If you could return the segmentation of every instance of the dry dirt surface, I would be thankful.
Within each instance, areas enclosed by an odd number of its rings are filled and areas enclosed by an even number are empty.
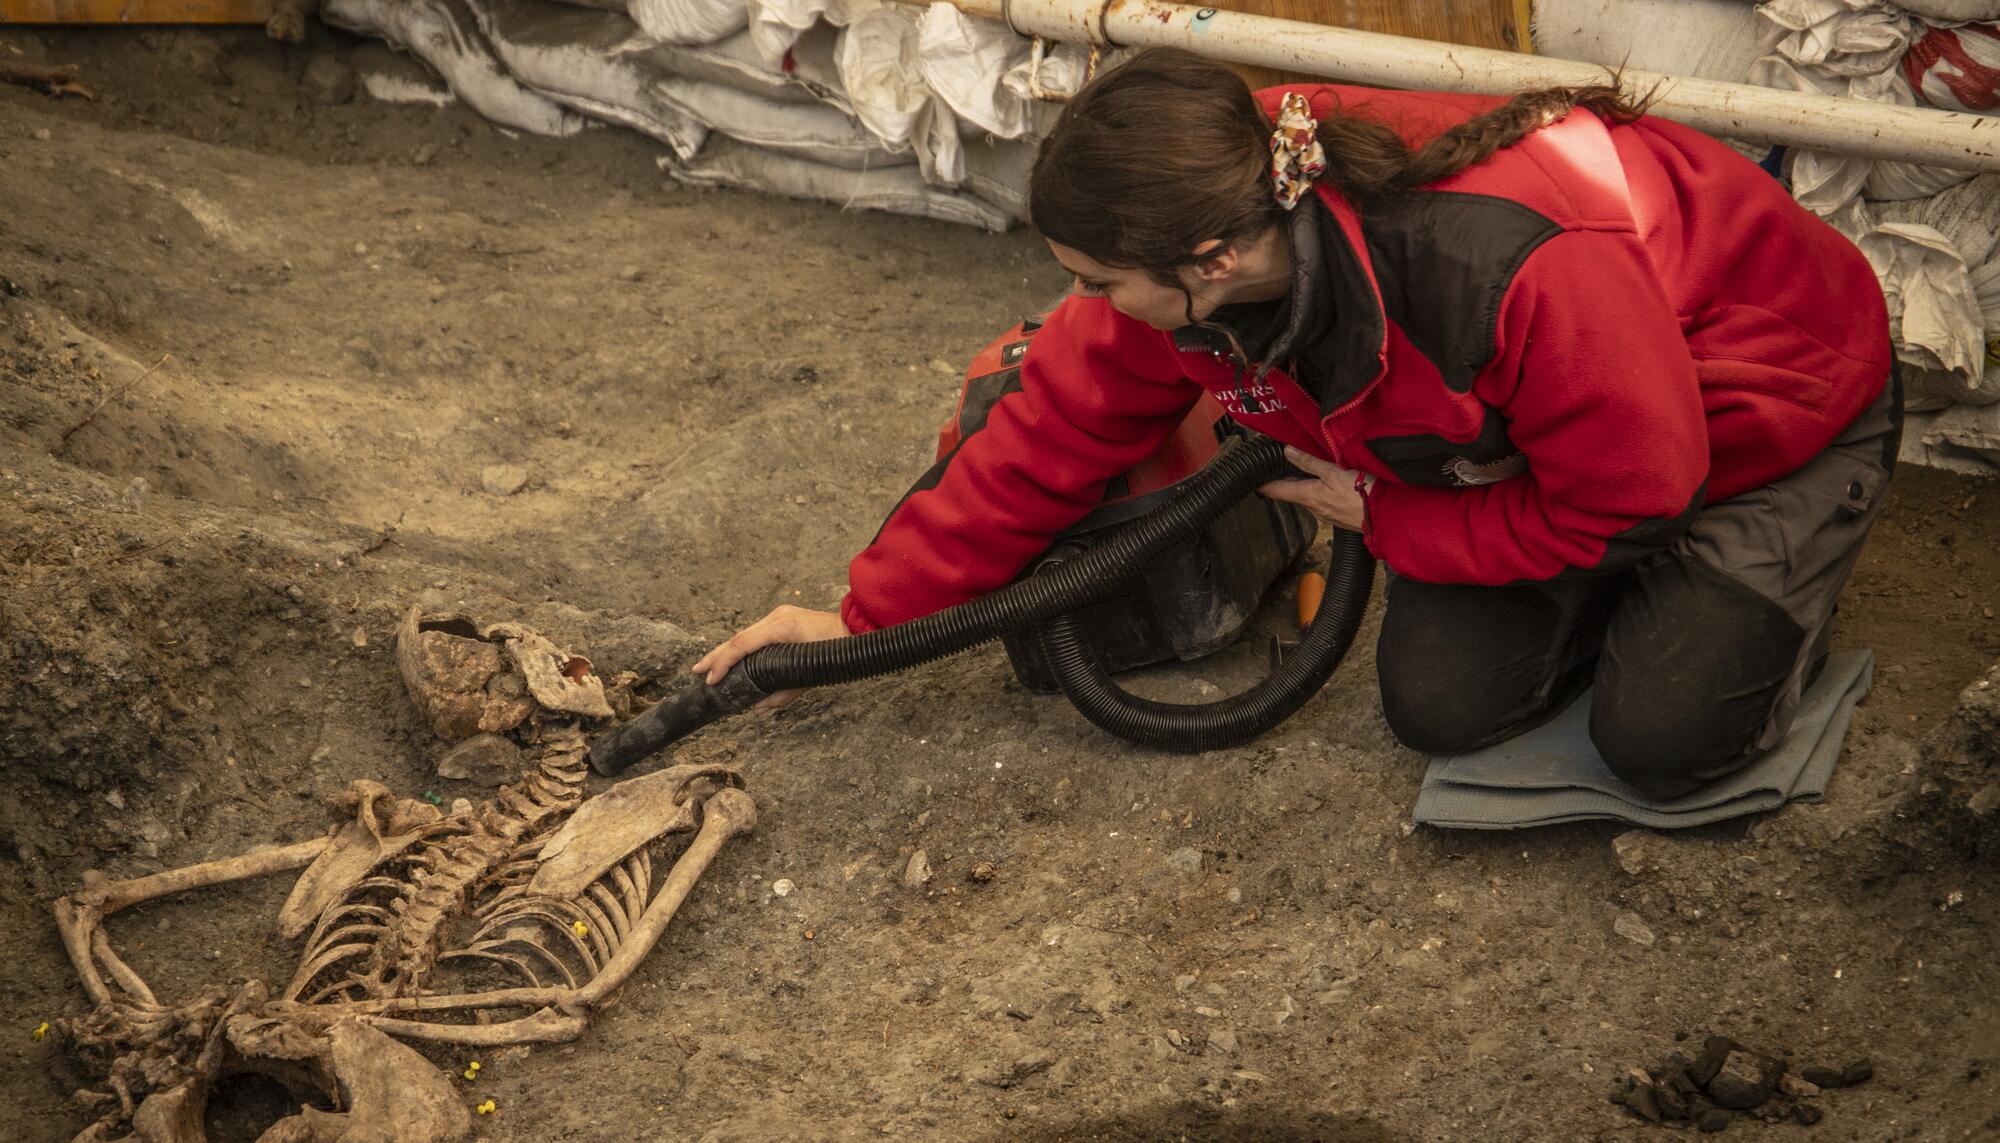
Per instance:
[[[847,560],[916,472],[954,398],[956,364],[1062,284],[1035,240],[665,183],[644,140],[607,129],[565,142],[507,138],[462,109],[335,102],[302,81],[314,53],[383,68],[385,52],[320,33],[302,50],[254,34],[0,32],[8,59],[77,64],[95,102],[0,87],[0,1029],[0,1139],[65,1140],[89,1121],[69,1096],[94,1079],[36,1026],[83,1010],[48,910],[91,867],[127,876],[321,832],[326,798],[358,777],[449,799],[485,791],[433,775],[443,745],[416,718],[395,675],[389,637],[411,601],[532,623],[613,671],[669,681],[702,647],[779,602],[834,604]],[[1994,1138],[2000,1131],[2000,891],[1993,820],[1965,808],[1995,775],[1990,668],[2000,653],[2000,486],[1905,470],[1841,615],[1840,642],[1874,647],[1882,671],[1825,803],[1615,849],[1610,825],[1483,836],[1410,827],[1421,764],[1383,726],[1367,642],[1304,713],[1249,747],[1190,759],[1125,747],[1014,682],[997,648],[711,728],[678,752],[740,764],[763,813],[757,834],[724,855],[633,984],[573,1045],[495,1053],[464,1091],[481,1139],[1629,1139],[1656,1132],[1605,1099],[1613,1079],[1716,1031],[1805,1063],[1872,1057],[1874,1080],[1823,1096],[1818,1127],[1738,1121],[1733,1134],[1853,1140]],[[163,993],[288,972],[293,950],[272,932],[283,878],[139,908],[113,922],[120,945]],[[285,1112],[272,1089],[245,1082],[211,1109],[216,1139],[247,1139]],[[1147,685],[1168,695],[1241,682],[1240,662],[1161,673]],[[520,490],[496,496],[481,474],[503,464],[526,470]]]

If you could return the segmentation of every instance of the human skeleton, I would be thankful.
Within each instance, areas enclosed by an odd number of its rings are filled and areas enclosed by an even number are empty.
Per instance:
[[[515,730],[541,746],[536,764],[482,805],[448,812],[358,780],[335,802],[339,822],[326,837],[119,882],[92,871],[79,892],[56,901],[57,928],[94,1008],[64,1028],[81,1053],[108,1063],[107,1091],[78,1093],[103,1115],[76,1143],[202,1143],[207,1102],[219,1080],[248,1071],[276,1078],[298,1096],[336,1109],[308,1106],[265,1131],[259,1143],[425,1143],[461,1138],[470,1127],[465,1103],[446,1075],[394,1038],[483,1047],[573,1040],[658,942],[687,895],[727,840],[754,828],[756,810],[732,769],[717,765],[677,766],[625,781],[587,800],[585,719],[613,714],[591,665],[525,628],[448,616],[426,619],[413,608],[398,633],[397,658],[409,690],[431,724],[447,737]],[[188,890],[244,880],[306,866],[278,917],[280,934],[307,940],[296,973],[275,996],[263,982],[206,989],[180,1004],[164,1004],[113,948],[104,922],[122,909]],[[671,866],[660,859],[669,835],[695,835]]]

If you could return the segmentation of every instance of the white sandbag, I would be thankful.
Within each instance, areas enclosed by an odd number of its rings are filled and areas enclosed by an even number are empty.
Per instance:
[[[1989,361],[2000,360],[2000,249],[1996,249],[1995,254],[1969,272],[1969,279],[1984,320],[1987,333]]]
[[[859,119],[891,149],[914,149],[925,180],[944,186],[957,186],[964,178],[964,160],[957,122],[949,105],[923,81],[917,17],[906,7],[886,5],[856,16],[842,34],[837,56],[843,85]]]
[[[1752,65],[1748,78],[1759,85],[1909,106],[1918,102],[1897,64],[1922,25],[1913,19],[1869,0],[1775,0],[1756,9],[1767,25],[1766,40],[1771,50]],[[1795,154],[1788,173],[1795,198],[1810,210],[1827,217],[1860,194],[1883,202],[1924,198],[1972,178],[1972,172],[1909,163],[1869,160],[1829,152],[1803,151]]]
[[[466,0],[485,37],[513,77],[544,96],[590,116],[630,128],[668,144],[678,155],[689,156],[697,151],[709,133],[706,123],[661,96],[654,76],[618,53],[639,30],[628,18],[618,12],[521,0]]]
[[[1767,53],[1825,74],[1840,77],[1873,77],[1896,67],[1921,25],[1896,8],[1870,0],[1770,0],[1757,8],[1758,16],[1766,22]]]
[[[844,102],[832,58],[832,33],[820,37],[818,66],[800,66],[790,73],[763,65],[745,29],[710,45],[665,44],[651,38],[624,12],[622,4],[582,7],[545,0],[467,0],[488,37],[503,36],[521,45],[551,47],[563,45],[608,57],[628,57],[653,72],[718,83],[780,102]]]
[[[748,12],[743,0],[565,0],[569,3],[628,15],[653,40],[673,44],[709,44],[746,28]]]
[[[1948,410],[1922,411],[1910,409],[1907,405],[1899,457],[1904,462],[1970,475],[1985,477],[2000,476],[2000,464],[1947,442],[1942,432],[1934,431],[1936,424]],[[1950,406],[1980,412],[2000,408],[2000,406],[1988,406],[1978,409],[1968,406]]]
[[[963,189],[1000,208],[1019,221],[1028,222],[1027,199],[1028,182],[1039,144],[1026,140],[1004,140],[988,138],[967,140],[965,149],[966,171]]]
[[[2000,23],[1985,23],[1931,28],[1916,41],[1900,63],[1903,76],[1924,101],[1938,108],[1986,114],[2000,114]]]
[[[646,65],[676,76],[718,83],[783,103],[820,102],[851,113],[852,108],[842,88],[835,56],[839,33],[832,25],[820,24],[806,31],[793,45],[790,53],[778,66],[766,65],[748,28],[713,44],[697,46],[634,42],[624,51],[641,58]]]
[[[1984,404],[2000,399],[2000,390],[1986,384],[1983,375],[1986,352],[1983,320],[1963,257],[1948,237],[1933,228],[1913,223],[1883,222],[1861,237],[1857,244],[1882,281],[1899,358],[1927,373],[1925,390],[1961,401]]]
[[[1898,6],[1930,21],[1945,23],[1963,21],[2000,21],[2000,0],[1898,0]]]
[[[569,136],[586,128],[586,118],[517,82],[500,63],[463,0],[326,0],[319,15],[325,23],[351,32],[378,37],[420,59],[445,80],[455,94],[479,114],[498,123],[538,135]]]
[[[821,102],[783,103],[710,80],[686,78],[661,69],[664,56],[640,38],[632,51],[636,27],[617,13],[566,8],[538,0],[469,0],[498,56],[520,81],[556,100],[598,118],[638,130],[668,144],[680,160],[694,157],[712,129],[753,145],[833,165],[860,168],[911,163],[912,156],[891,154],[853,116]]]
[[[1033,121],[1029,133],[1040,138],[1048,133],[1061,111],[1060,102],[1044,99],[1042,95],[1053,96],[1062,101],[1078,93],[1092,76],[1089,67],[1089,48],[1074,44],[1048,45],[1039,62],[1031,55],[1014,63],[1001,77],[1001,86],[1024,102]],[[1102,51],[1099,61],[1099,71],[1114,68],[1130,54],[1128,50],[1112,48]]]
[[[1925,427],[1921,437],[1924,443],[1932,447],[1947,445],[1974,454],[1993,464],[2000,465],[2000,404],[1991,404],[1984,406],[1958,405],[1945,410]],[[2000,366],[1991,371],[2000,375]]]
[[[934,3],[925,12],[919,25],[919,65],[923,80],[960,118],[1001,139],[1017,139],[1027,132],[1032,120],[1027,102],[1004,87],[1000,78],[1018,64],[1026,63],[1031,43],[998,22],[974,19],[947,3]]]
[[[1968,266],[1980,267],[1992,260],[2000,233],[2000,174],[1985,173],[1925,200],[1879,204],[1874,212],[1881,221],[1914,223],[1930,227],[1940,232],[1952,243]]]
[[[1763,27],[1753,5],[1739,0],[1536,0],[1532,12],[1532,37],[1536,54],[1599,64],[1612,69],[1623,67],[1741,83],[1754,62],[1765,52]]]
[[[662,158],[661,167],[674,179],[693,184],[744,188],[833,203],[846,208],[873,209],[1002,231],[1008,229],[1012,217],[1005,211],[971,195],[946,190],[925,183],[914,165],[861,171],[841,168],[756,149],[717,135],[693,161],[681,164]]]
[[[843,29],[861,15],[880,6],[885,0],[746,0],[750,33],[754,44],[765,63],[772,68],[781,67],[799,39],[809,30],[822,23]]]

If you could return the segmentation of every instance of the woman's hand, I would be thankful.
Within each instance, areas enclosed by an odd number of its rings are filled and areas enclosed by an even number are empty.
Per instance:
[[[711,685],[718,683],[736,663],[754,651],[772,644],[822,641],[846,636],[850,633],[837,613],[813,610],[790,605],[782,605],[713,649],[693,665],[692,671]],[[795,689],[776,692],[758,703],[753,709],[774,710],[791,702],[801,691]]]
[[[1287,461],[1310,475],[1304,478],[1277,480],[1261,486],[1260,491],[1266,497],[1299,505],[1325,523],[1358,532],[1365,530],[1366,502],[1357,487],[1357,473],[1311,455],[1288,445],[1284,451]]]

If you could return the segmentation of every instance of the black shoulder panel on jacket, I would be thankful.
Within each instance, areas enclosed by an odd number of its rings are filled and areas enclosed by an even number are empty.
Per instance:
[[[1512,200],[1492,196],[1444,191],[1416,192],[1368,214],[1363,221],[1364,234],[1386,312],[1413,344],[1437,366],[1446,385],[1455,392],[1466,393],[1493,355],[1499,308],[1513,279],[1531,252],[1563,229],[1548,218]]]

